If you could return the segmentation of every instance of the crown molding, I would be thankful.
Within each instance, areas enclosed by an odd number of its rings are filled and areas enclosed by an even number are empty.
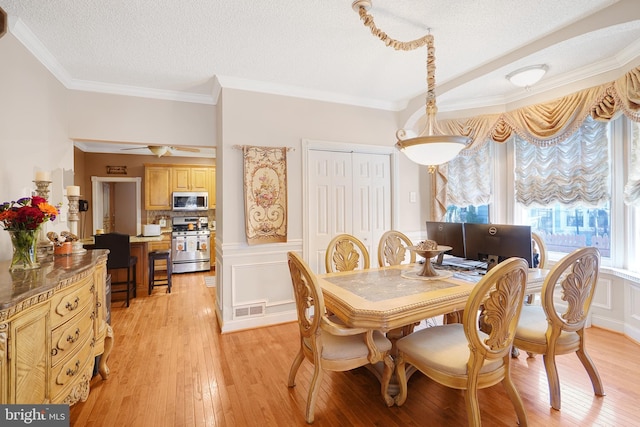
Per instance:
[[[293,86],[265,82],[228,76],[223,76],[217,75],[216,78],[222,88],[243,90],[313,100],[364,107],[382,110],[395,111],[401,111],[408,105],[407,101],[397,102],[391,102],[367,98],[349,96],[343,94],[320,91]]]
[[[74,90],[103,93],[147,98],[205,104],[214,104],[214,99],[212,95],[207,95],[178,91],[163,90],[123,85],[110,84],[98,82],[74,79],[41,42],[22,20],[9,16],[9,27],[11,32],[34,56],[62,85],[68,89]]]
[[[139,97],[204,104],[216,105],[218,101],[222,88],[228,88],[300,98],[359,106],[392,111],[399,111],[407,107],[407,102],[397,103],[365,98],[353,97],[340,94],[316,91],[298,87],[264,82],[227,76],[214,76],[214,87],[211,95],[121,85],[74,79],[41,42],[22,20],[9,17],[11,33],[67,88],[73,90]]]
[[[81,91],[94,92],[146,98],[184,102],[202,104],[215,105],[215,100],[213,96],[209,95],[186,92],[156,89],[106,83],[71,79],[65,86],[69,89]]]

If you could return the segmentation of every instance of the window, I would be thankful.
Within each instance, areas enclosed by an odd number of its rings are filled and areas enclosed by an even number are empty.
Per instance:
[[[455,178],[450,174],[447,186],[448,205],[444,221],[503,223],[529,225],[544,238],[551,260],[556,260],[580,246],[591,245],[598,247],[601,251],[603,265],[622,268],[640,272],[640,264],[636,261],[640,255],[640,200],[625,202],[625,183],[627,191],[640,188],[640,124],[622,116],[608,122],[586,121],[574,137],[579,138],[592,137],[591,142],[604,141],[604,151],[596,152],[599,143],[590,148],[574,139],[571,146],[556,145],[563,154],[582,151],[581,156],[574,155],[573,160],[553,160],[543,157],[530,162],[536,165],[550,165],[546,171],[531,173],[529,179],[566,167],[573,168],[577,178],[565,180],[564,184],[585,183],[587,190],[578,196],[563,201],[562,196],[571,195],[573,190],[568,191],[558,190],[561,198],[544,200],[551,193],[549,184],[532,181],[519,187],[513,178],[518,166],[516,136],[502,144],[492,144],[492,157],[473,164],[472,155],[465,158]],[[480,181],[470,173],[477,164],[496,171],[490,177],[491,187],[489,201],[476,202],[464,197],[456,199],[449,197],[450,191],[456,189],[451,180],[473,187]],[[542,199],[527,204],[517,200],[520,191],[537,187],[541,191],[533,192],[533,196],[542,196]],[[562,178],[551,178],[552,184],[563,184]],[[484,190],[475,193],[486,195]],[[539,148],[527,143],[529,148]],[[484,178],[479,182],[484,186]],[[584,162],[588,169],[582,168]]]
[[[568,253],[580,247],[587,246],[596,246],[600,251],[602,257],[609,258],[611,246],[610,238],[611,234],[610,225],[610,208],[608,202],[602,207],[591,208],[579,205],[570,207],[557,203],[551,206],[539,208],[522,209],[522,224],[531,225],[533,231],[540,235],[544,241],[548,251],[555,252]]]
[[[454,205],[448,205],[444,221],[448,222],[471,223],[489,223],[489,205],[479,205],[481,206],[470,205],[462,207]]]
[[[602,257],[609,258],[611,254],[611,218],[610,199],[611,195],[609,155],[609,124],[595,121],[589,118],[571,137],[561,143],[545,146],[534,145],[516,136],[514,140],[515,186],[516,209],[520,209],[520,223],[531,226],[533,231],[541,236],[550,252],[569,253],[578,248],[586,246],[594,246],[600,249]]]

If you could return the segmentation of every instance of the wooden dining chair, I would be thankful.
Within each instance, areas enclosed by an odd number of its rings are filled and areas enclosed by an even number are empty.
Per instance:
[[[347,234],[339,234],[332,239],[328,245],[325,255],[325,268],[327,273],[338,271],[351,271],[359,268],[364,269],[370,268],[370,259],[368,251],[364,244],[354,236]]]
[[[531,233],[532,243],[533,263],[532,267],[536,268],[545,269],[546,267],[547,251],[544,241],[540,235],[534,232]],[[524,301],[528,304],[532,304],[535,299],[535,294],[528,294]]]
[[[543,284],[541,296],[541,305],[525,305],[516,331],[514,345],[530,354],[543,354],[544,363],[548,380],[551,406],[558,411],[561,407],[561,392],[555,358],[558,355],[575,352],[589,375],[595,395],[604,396],[604,389],[596,367],[586,351],[584,336],[584,329],[599,275],[600,253],[596,247],[583,247],[567,255],[554,265]],[[563,303],[556,303],[556,297],[560,297]]]
[[[400,391],[396,398],[397,405],[402,405],[407,397],[407,364],[412,365],[434,381],[451,388],[464,390],[465,401],[469,426],[481,426],[481,421],[477,390],[502,383],[515,409],[520,426],[527,426],[527,417],[523,403],[510,375],[510,353],[524,298],[529,264],[523,259],[513,257],[499,264],[486,274],[474,287],[465,306],[462,323],[441,325],[420,330],[396,341],[398,353],[396,361],[396,376],[398,380]],[[478,319],[480,314],[484,316],[484,322],[490,326],[488,334],[480,330]]]
[[[533,254],[538,253],[538,261],[537,265],[533,265],[533,267],[542,269],[546,269],[547,249],[543,239],[538,233],[532,232],[531,234],[533,245],[534,243]]]
[[[380,267],[395,265],[399,265],[405,263],[416,263],[416,253],[407,249],[408,246],[413,246],[413,244],[407,236],[401,232],[395,230],[391,230],[384,233],[381,237],[378,247],[378,263]]]
[[[300,347],[290,369],[288,387],[295,387],[295,377],[302,362],[305,358],[315,365],[308,393],[305,418],[308,423],[313,423],[315,403],[319,393],[324,370],[335,371],[346,371],[377,362],[383,362],[384,366],[381,381],[381,392],[386,404],[391,407],[394,401],[387,391],[393,371],[393,361],[389,353],[392,347],[391,343],[381,332],[359,328],[349,328],[344,325],[333,322],[326,313],[322,291],[314,274],[300,256],[293,252],[288,252],[288,262],[296,304],[300,338]],[[371,348],[367,342],[374,344]]]

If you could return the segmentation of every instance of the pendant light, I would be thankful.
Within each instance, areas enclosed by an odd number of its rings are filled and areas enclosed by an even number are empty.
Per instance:
[[[388,46],[398,50],[409,51],[427,45],[427,81],[426,112],[426,123],[424,129],[415,137],[408,138],[406,130],[402,128],[396,132],[397,142],[395,146],[414,162],[423,165],[429,166],[429,171],[433,172],[438,165],[450,161],[471,141],[470,137],[459,135],[446,135],[440,130],[436,118],[437,112],[435,90],[435,55],[434,39],[432,35],[428,34],[419,39],[408,42],[402,42],[390,38],[382,31],[376,27],[372,17],[368,12],[372,5],[371,0],[355,0],[351,7],[358,13],[365,26],[370,28],[371,32]]]

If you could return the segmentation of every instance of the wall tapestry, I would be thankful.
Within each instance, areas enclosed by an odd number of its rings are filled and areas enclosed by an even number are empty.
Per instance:
[[[250,245],[282,242],[287,242],[287,193],[286,170],[286,156],[287,148],[243,146],[244,172],[244,191],[246,230],[247,241]]]

